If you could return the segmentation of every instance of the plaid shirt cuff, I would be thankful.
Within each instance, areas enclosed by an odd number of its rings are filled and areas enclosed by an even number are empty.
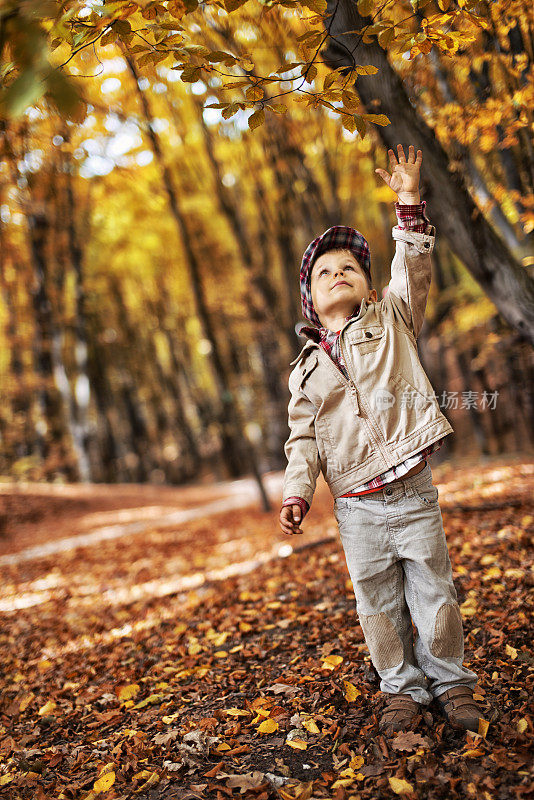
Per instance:
[[[307,501],[302,498],[298,497],[290,497],[283,502],[282,507],[293,505],[299,505],[302,515],[303,520],[309,509],[309,505],[308,505]]]
[[[402,204],[395,201],[395,211],[397,216],[399,228],[404,229],[411,230],[422,233],[427,233],[431,228],[431,224],[425,213],[426,201],[424,200],[417,204]]]

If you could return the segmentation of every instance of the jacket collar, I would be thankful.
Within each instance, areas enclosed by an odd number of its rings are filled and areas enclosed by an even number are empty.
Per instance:
[[[303,357],[309,353],[312,349],[320,346],[321,336],[318,328],[302,324],[298,328],[297,335],[303,335],[309,338],[298,355],[294,360],[290,362],[290,366],[294,365]],[[347,327],[354,321],[362,317],[365,313],[368,307],[368,303],[365,299],[362,299],[358,314],[349,318],[342,327],[339,334],[340,337]]]

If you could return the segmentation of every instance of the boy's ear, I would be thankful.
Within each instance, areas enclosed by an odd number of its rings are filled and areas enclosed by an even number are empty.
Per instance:
[[[373,302],[377,302],[377,294],[376,289],[372,288],[374,289],[370,290],[369,299]]]

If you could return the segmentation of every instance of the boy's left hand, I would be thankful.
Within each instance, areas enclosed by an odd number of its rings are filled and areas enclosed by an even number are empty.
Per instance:
[[[418,148],[416,158],[414,152],[414,146],[410,144],[409,149],[408,161],[406,159],[402,145],[397,145],[399,159],[398,161],[392,148],[388,150],[392,172],[391,175],[385,170],[378,168],[375,170],[392,190],[397,193],[399,202],[406,204],[418,204],[420,201],[419,186],[419,178],[420,168],[422,161],[422,151]]]

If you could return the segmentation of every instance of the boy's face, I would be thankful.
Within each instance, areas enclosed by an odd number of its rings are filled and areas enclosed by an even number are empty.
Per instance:
[[[338,320],[350,315],[356,306],[364,299],[376,301],[377,297],[375,289],[369,290],[366,277],[353,254],[347,250],[342,251],[328,251],[320,255],[313,264],[310,283],[311,295],[316,312],[322,324],[328,328],[328,320]]]

